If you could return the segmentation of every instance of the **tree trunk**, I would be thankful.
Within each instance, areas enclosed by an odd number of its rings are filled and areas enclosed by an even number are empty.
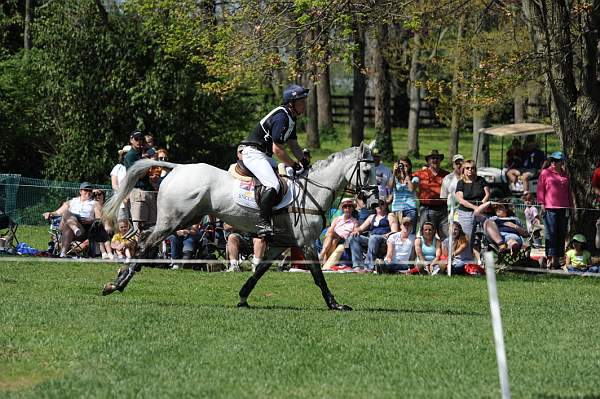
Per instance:
[[[365,35],[364,28],[360,22],[356,21],[354,25],[353,36],[353,41],[356,47],[356,50],[353,56],[353,89],[350,119],[351,136],[352,140],[352,146],[359,146],[364,139],[364,113],[366,85],[365,70]]]
[[[390,79],[389,66],[383,52],[386,48],[388,35],[388,26],[381,24],[373,40],[373,56],[375,103],[375,136],[376,142],[381,154],[382,159],[390,161],[393,159],[393,147],[391,135],[391,117],[390,90],[389,83]]]
[[[514,123],[521,123],[525,121],[524,106],[524,99],[519,87],[515,91],[513,98],[514,118]]]
[[[331,104],[330,71],[329,65],[325,65],[321,70],[319,77],[319,81],[317,85],[318,115],[318,126],[321,131],[331,131],[333,128],[332,109]]]
[[[483,110],[475,109],[473,112],[473,150],[472,159],[476,161],[476,167],[482,167],[489,166],[489,135],[479,134],[479,130],[486,127],[488,123],[487,118],[488,117],[487,112]]]
[[[25,50],[30,50],[32,45],[31,34],[31,26],[33,19],[34,8],[35,4],[35,0],[25,0],[25,16],[23,37],[24,41],[23,44]]]
[[[600,26],[600,9],[596,6],[576,17],[580,25],[581,43],[573,40],[572,26],[578,26],[573,23],[571,10],[565,2],[560,0],[522,0],[523,12],[527,22],[535,32],[543,49],[542,63],[553,102],[551,117],[554,127],[561,141],[566,158],[565,164],[570,177],[570,185],[576,209],[573,215],[571,233],[584,233],[590,240],[595,234],[594,221],[599,217],[593,209],[594,196],[591,189],[591,177],[600,153],[600,85],[597,68],[598,60],[598,30]],[[581,55],[581,65],[575,65],[573,59],[575,54]]]
[[[533,81],[532,82],[528,82],[527,87],[528,102],[527,105],[527,122],[537,122],[541,121],[541,114],[542,94],[543,88],[541,84],[537,82]]]
[[[408,131],[408,155],[413,156],[418,159],[420,155],[419,152],[419,143],[418,139],[420,104],[421,100],[420,89],[416,84],[420,77],[420,70],[421,68],[419,60],[421,49],[421,41],[419,33],[415,33],[413,40],[413,44],[411,64],[409,75],[410,82],[409,85],[409,108]]]
[[[318,127],[318,109],[316,85],[311,81],[307,86],[310,90],[307,100],[307,124],[306,128],[307,138],[307,146],[310,148],[320,148],[319,132]]]
[[[460,128],[461,113],[462,109],[459,103],[458,95],[459,89],[458,76],[460,72],[460,65],[462,57],[462,53],[461,49],[465,23],[465,13],[462,13],[459,19],[457,33],[456,45],[454,49],[454,59],[453,70],[452,89],[451,93],[452,99],[451,122],[450,130],[449,159],[459,152]]]

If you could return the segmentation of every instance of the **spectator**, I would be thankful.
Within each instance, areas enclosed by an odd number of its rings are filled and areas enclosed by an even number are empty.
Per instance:
[[[198,244],[203,234],[203,230],[200,229],[200,224],[194,224],[188,228],[178,230],[173,234],[167,237],[167,239],[170,243],[171,255],[172,262],[171,267],[172,270],[178,270],[184,268],[182,264],[175,261],[178,259],[188,260],[193,259],[195,253],[198,248]]]
[[[356,204],[357,218],[359,225],[363,223],[370,215],[374,214],[374,209],[377,205],[377,201],[374,201],[369,204],[369,200],[367,198],[367,194],[362,191],[357,194]]]
[[[133,257],[136,245],[135,241],[127,237],[127,233],[131,230],[131,227],[128,219],[119,219],[117,223],[118,223],[118,232],[113,235],[111,242],[111,247],[118,259],[130,259]]]
[[[524,153],[521,147],[521,143],[518,138],[514,138],[510,147],[506,154],[506,160],[505,167],[507,171],[506,175],[510,185],[511,190],[516,191],[521,191],[523,187],[519,187],[518,183],[519,177],[521,174],[520,170],[523,166],[523,161]]]
[[[62,218],[60,223],[61,237],[61,246],[60,257],[65,257],[74,239],[82,237],[92,226],[95,220],[100,220],[102,215],[99,203],[92,198],[92,194],[93,186],[87,182],[80,183],[79,196],[65,202],[55,212],[46,212],[42,215],[46,220],[58,216]]]
[[[322,251],[319,255],[322,262],[326,263],[329,257],[337,249],[338,244],[342,245],[358,225],[358,220],[352,216],[355,209],[353,198],[344,198],[340,204],[343,214],[335,218],[327,232],[323,245]]]
[[[450,194],[455,194],[457,184],[462,175],[462,167],[464,160],[464,156],[460,154],[455,154],[452,159],[453,168],[453,172],[445,176],[442,182],[441,190],[440,194],[440,198],[446,199],[448,208],[449,210],[452,206]],[[455,197],[454,201],[454,205],[456,208],[459,204]]]
[[[600,205],[600,167],[597,167],[594,172],[592,179],[592,187],[593,191],[597,197],[595,202]],[[597,218],[596,224],[596,228],[595,245],[596,249],[600,249],[600,217]]]
[[[495,215],[487,219],[484,223],[484,230],[486,234],[498,247],[499,252],[504,252],[509,251],[515,257],[523,244],[523,237],[529,237],[529,233],[522,225],[521,221],[516,217],[508,204],[504,202],[502,203],[496,203],[492,205]],[[489,201],[481,205],[477,211],[478,214],[481,208],[489,206]]]
[[[463,163],[463,173],[460,180],[457,182],[456,191],[456,197],[459,203],[458,216],[458,220],[469,241],[469,245],[472,245],[473,239],[473,235],[475,228],[475,217],[474,212],[480,204],[488,201],[490,196],[490,191],[487,183],[483,177],[477,175],[477,170],[474,161],[468,160]],[[477,221],[482,223],[482,219],[477,215]]]
[[[522,169],[519,170],[523,183],[523,192],[526,193],[530,191],[529,183],[531,178],[538,176],[543,164],[546,159],[545,154],[539,148],[535,140],[535,136],[527,136],[525,142],[523,152],[523,164]]]
[[[372,154],[374,162],[376,177],[376,183],[378,187],[379,191],[379,199],[387,199],[390,192],[387,185],[389,180],[392,176],[392,171],[386,166],[381,162],[381,158],[380,151],[377,147],[372,150]]]
[[[135,228],[139,233],[143,228],[156,222],[156,192],[149,180],[148,175],[137,181],[135,187],[130,194],[130,208],[132,221]],[[132,149],[125,155],[124,162],[125,167],[128,169],[136,162],[142,158],[145,142],[144,135],[139,131],[135,131],[130,134],[130,142]]]
[[[226,234],[226,254],[229,264],[226,270],[228,272],[240,272],[241,255],[248,256],[253,253],[252,266],[253,272],[264,256],[266,245],[266,240],[259,238],[254,238],[236,232],[234,227],[225,223],[223,227]]]
[[[418,188],[419,193],[418,197],[421,204],[419,212],[419,225],[423,225],[424,221],[429,221],[433,223],[441,240],[447,237],[448,225],[448,217],[446,201],[440,198],[441,187],[444,177],[449,173],[440,168],[440,164],[444,157],[443,154],[439,154],[438,150],[432,150],[432,152],[425,157],[428,167],[413,173],[419,179]]]
[[[118,162],[113,168],[110,173],[111,179],[111,185],[114,192],[118,191],[121,184],[126,175],[126,168],[124,164],[124,159],[126,154],[132,149],[132,145],[127,145],[117,152],[119,157]],[[130,215],[129,208],[129,198],[126,198],[121,205],[117,216],[117,220],[127,218],[125,219],[129,219]]]
[[[157,150],[157,160],[159,161],[163,161],[168,162],[169,160],[168,152],[165,148],[161,148]],[[165,179],[164,178],[170,171],[169,169],[162,167],[161,168],[161,173],[160,175],[161,179]]]
[[[600,273],[600,266],[593,266],[591,259],[591,252],[585,249],[586,241],[586,237],[582,234],[575,234],[572,239],[572,248],[567,251],[565,259],[566,261],[564,269],[570,272],[579,272]]]
[[[144,136],[145,145],[144,146],[143,157],[146,158],[153,159],[157,159],[157,152],[155,146],[154,137],[148,134]]]
[[[541,212],[544,220],[545,234],[545,250],[548,262],[547,267],[557,269],[560,267],[559,262],[560,257],[564,256],[566,231],[567,232],[568,227],[566,210],[572,207],[573,201],[570,192],[569,178],[564,168],[564,158],[562,152],[556,150],[549,158],[549,166],[542,170],[538,181],[537,192],[537,197],[538,201],[541,205]]]
[[[94,240],[98,243],[101,254],[102,259],[113,259],[113,255],[111,246],[111,242],[109,236],[107,232],[111,230],[110,226],[102,223],[98,223],[93,236]],[[105,192],[100,189],[95,189],[92,193],[93,199],[97,201],[101,209],[104,205],[105,201]]]
[[[419,182],[418,177],[412,175],[412,163],[408,157],[403,156],[399,158],[398,162],[394,166],[393,175],[388,182],[388,189],[391,189],[393,198],[391,208],[399,221],[404,217],[408,217],[412,220],[413,230],[416,230],[417,212],[417,202],[415,190]]]
[[[354,229],[349,240],[349,244],[352,254],[352,262],[356,272],[372,272],[375,266],[374,262],[382,246],[386,241],[390,234],[399,231],[398,222],[394,214],[388,211],[388,207],[387,203],[384,199],[380,199],[376,209],[376,213],[370,216],[359,226]],[[363,257],[363,248],[367,248],[366,264]],[[359,234],[368,230],[370,236],[366,237]]]
[[[392,234],[387,238],[387,251],[384,259],[384,263],[379,270],[383,273],[396,273],[400,272],[415,273],[419,273],[419,268],[415,266],[411,268],[411,261],[415,260],[414,243],[414,236],[410,233],[413,229],[411,217],[405,217],[401,219],[400,231]]]
[[[420,231],[421,235],[415,239],[415,252],[419,268],[423,268],[428,273],[434,275],[440,271],[442,264],[440,261],[441,253],[441,242],[434,236],[436,235],[435,226],[430,222],[426,222],[421,226]]]
[[[459,222],[452,222],[452,233],[453,245],[452,258],[450,263],[451,265],[451,272],[458,275],[466,273],[464,269],[466,264],[474,262],[472,250],[469,245],[467,237],[463,231]],[[442,257],[448,258],[448,248],[449,240],[446,238],[442,244]],[[448,268],[446,263],[443,268],[445,270]]]
[[[537,245],[541,245],[541,240],[538,236],[543,228],[542,222],[541,220],[536,206],[533,205],[533,197],[531,193],[525,193],[522,198],[525,206],[524,211],[525,220],[528,233],[533,236],[534,243]]]

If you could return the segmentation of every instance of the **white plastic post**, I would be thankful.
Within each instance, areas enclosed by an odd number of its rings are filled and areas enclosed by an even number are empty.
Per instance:
[[[450,211],[448,217],[448,247],[447,272],[448,276],[451,276],[451,269],[453,250],[453,234],[452,236],[454,218],[455,208],[455,197],[454,193],[450,193],[449,197],[450,203]]]
[[[484,253],[486,275],[489,297],[491,315],[498,369],[501,389],[503,399],[511,399],[509,384],[507,361],[504,342],[500,308],[497,289],[495,267],[494,259],[492,252],[488,251]]]

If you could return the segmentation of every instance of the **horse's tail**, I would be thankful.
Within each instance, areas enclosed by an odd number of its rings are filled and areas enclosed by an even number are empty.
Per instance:
[[[146,175],[150,167],[156,166],[173,169],[179,164],[169,162],[152,160],[150,159],[143,159],[136,162],[129,168],[123,181],[122,181],[118,190],[103,207],[103,217],[111,224],[115,221],[119,209],[122,202],[129,194],[135,186],[139,179]]]

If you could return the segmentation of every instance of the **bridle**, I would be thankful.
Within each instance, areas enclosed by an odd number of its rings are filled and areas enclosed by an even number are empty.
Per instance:
[[[301,214],[313,214],[321,216],[322,220],[322,228],[324,229],[327,223],[325,210],[320,205],[307,188],[309,183],[317,187],[329,190],[333,195],[331,201],[325,209],[330,209],[333,205],[336,199],[335,190],[305,176],[300,176],[292,178],[299,181],[301,187],[304,194],[301,200],[298,198],[300,193],[297,193],[293,201],[293,206],[287,208],[287,211],[295,214],[294,221],[294,227],[299,223]],[[362,163],[375,163],[372,159],[361,158],[357,160],[353,169],[348,183],[342,192],[355,195],[366,189],[374,189],[378,186],[370,186],[368,182],[363,182],[361,166]],[[305,206],[307,197],[317,209],[306,209]],[[352,181],[355,176],[356,183],[353,186]]]

